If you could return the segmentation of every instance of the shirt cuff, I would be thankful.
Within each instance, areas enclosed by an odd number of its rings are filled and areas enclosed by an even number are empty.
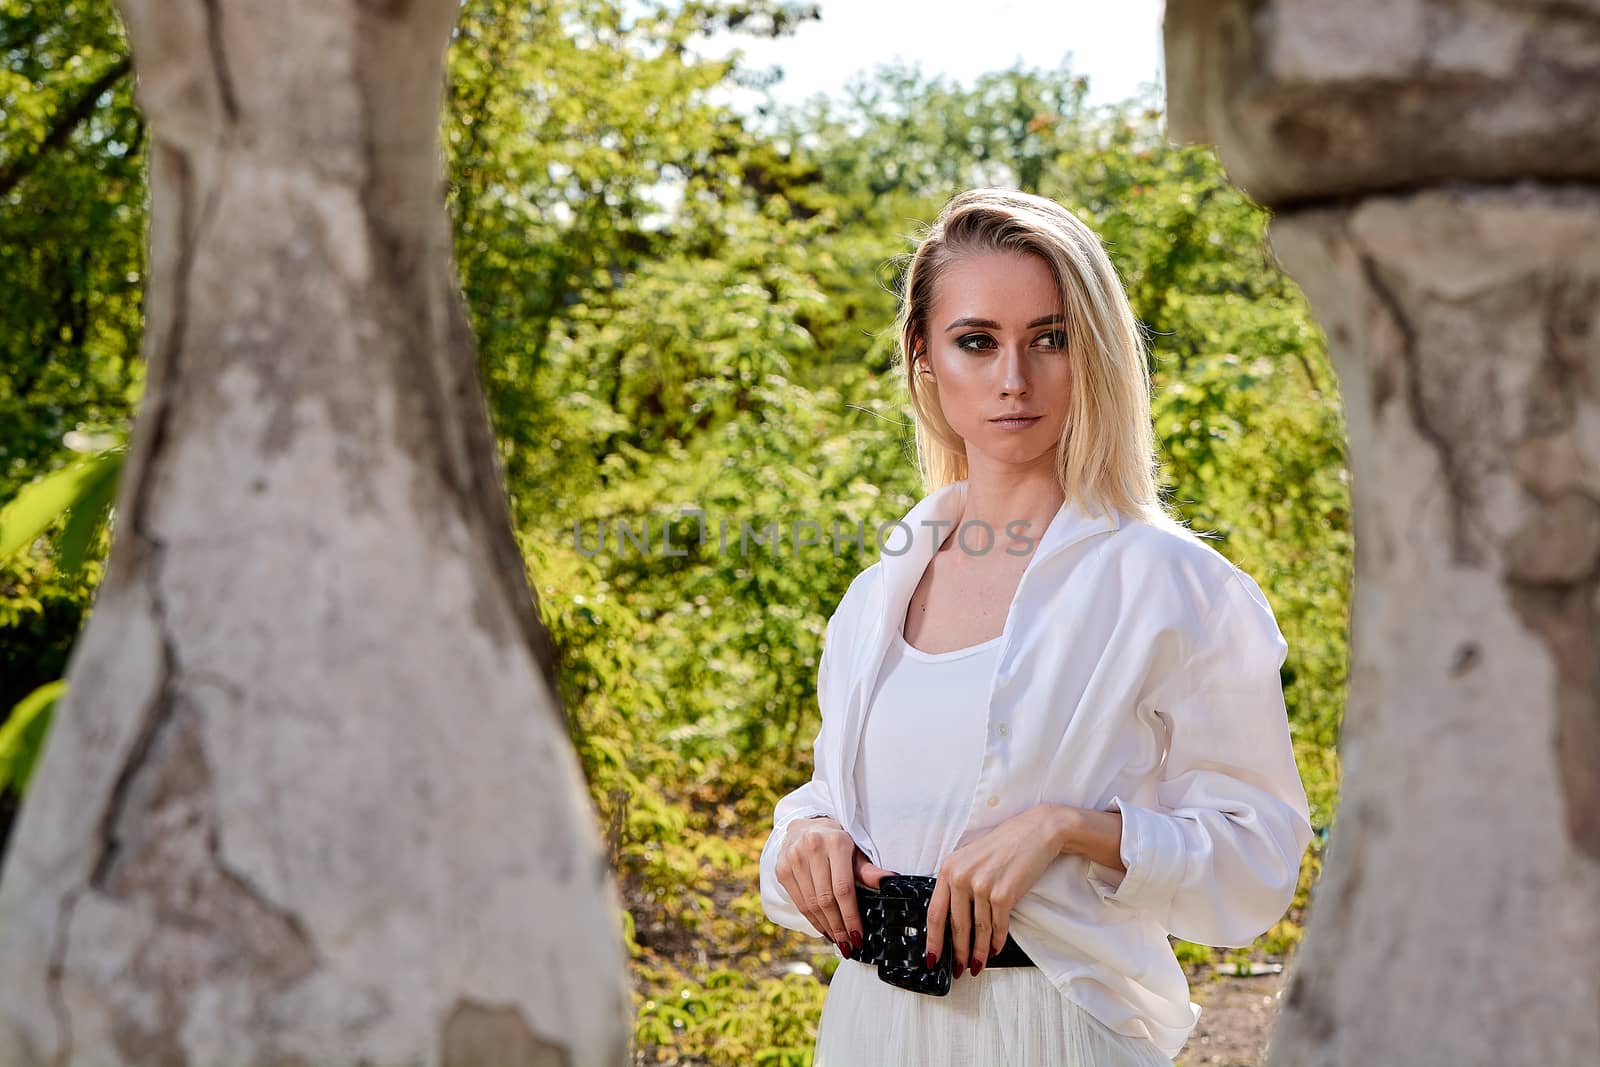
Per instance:
[[[777,878],[776,859],[790,823],[798,819],[819,816],[834,817],[832,812],[817,808],[801,809],[785,817],[775,825],[763,849],[760,861],[760,894],[764,912],[771,921],[780,926],[815,937],[824,937],[801,912],[787,890]]]
[[[1159,921],[1164,917],[1185,872],[1185,842],[1180,828],[1173,824],[1172,817],[1113,797],[1107,807],[1123,815],[1119,855],[1127,871],[1120,873],[1109,867],[1090,860],[1089,879],[1102,900],[1148,913]]]
[[[790,823],[802,819],[826,816],[835,817],[831,811],[818,809],[803,809],[787,817],[775,827],[775,831],[786,832]]]

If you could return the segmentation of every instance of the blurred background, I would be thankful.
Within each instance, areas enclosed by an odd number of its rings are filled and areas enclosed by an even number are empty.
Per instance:
[[[970,5],[608,0],[465,4],[449,54],[450,84],[442,127],[457,257],[522,548],[561,656],[561,696],[625,899],[641,1056],[655,1063],[807,1064],[833,947],[772,926],[759,908],[756,863],[777,798],[811,775],[817,658],[824,626],[849,580],[877,554],[870,531],[919,499],[908,410],[891,348],[897,262],[951,194],[973,185],[1009,185],[1060,200],[1104,235],[1149,337],[1166,482],[1179,511],[1266,590],[1290,647],[1282,678],[1316,831],[1291,913],[1247,951],[1175,944],[1206,1013],[1179,1063],[1257,1063],[1285,962],[1295,949],[1336,800],[1352,550],[1344,430],[1335,376],[1301,292],[1279,271],[1264,240],[1267,214],[1230,186],[1211,149],[1173,146],[1164,137],[1159,2]],[[69,652],[89,613],[116,515],[109,513],[123,447],[140,399],[147,150],[125,38],[111,0],[0,0],[0,506],[0,850],[46,730]],[[741,522],[867,523],[866,542],[724,552],[694,544],[697,520]],[[620,519],[652,529],[653,551],[595,549],[597,530]],[[660,551],[665,525],[684,555]]]

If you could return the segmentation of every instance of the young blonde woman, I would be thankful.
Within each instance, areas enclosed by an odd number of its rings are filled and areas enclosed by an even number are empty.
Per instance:
[[[856,577],[829,622],[817,681],[822,724],[814,746],[814,778],[778,801],[759,876],[763,908],[775,924],[833,940],[841,958],[827,993],[815,1049],[816,1066],[1113,1067],[1170,1064],[1200,1016],[1167,935],[1214,946],[1247,946],[1288,910],[1312,827],[1289,736],[1279,672],[1288,647],[1255,580],[1167,515],[1158,499],[1147,359],[1124,291],[1095,233],[1049,198],[983,188],[954,197],[923,237],[909,263],[897,326],[927,496],[886,532],[879,560]],[[891,874],[925,876],[927,934],[861,906]],[[940,995],[880,965],[899,940],[913,970],[953,965],[958,976]]]

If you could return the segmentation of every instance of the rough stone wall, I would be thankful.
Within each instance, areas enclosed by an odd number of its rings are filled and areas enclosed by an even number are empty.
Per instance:
[[[618,899],[575,754],[549,683],[550,655],[512,534],[450,250],[437,136],[445,47],[459,7],[452,1],[251,4],[229,0],[126,0],[123,6],[152,137],[152,253],[145,340],[150,376],[119,494],[112,558],[0,876],[0,1065],[515,1067],[623,1063],[633,1020]]]
[[[1281,1008],[1268,1062],[1299,1065],[1586,1063],[1600,1046],[1600,2],[1169,0],[1166,28],[1171,131],[1177,139],[1215,142],[1232,178],[1273,210],[1272,245],[1319,315],[1340,377],[1350,440],[1356,543],[1350,694],[1340,743],[1345,776],[1329,854]]]

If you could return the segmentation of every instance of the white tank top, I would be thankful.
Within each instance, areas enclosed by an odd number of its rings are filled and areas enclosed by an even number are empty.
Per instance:
[[[1002,637],[950,652],[933,654],[911,647],[897,628],[869,705],[853,772],[862,819],[886,869],[905,874],[934,875],[947,852],[953,849],[967,821],[986,744],[988,690]]]

